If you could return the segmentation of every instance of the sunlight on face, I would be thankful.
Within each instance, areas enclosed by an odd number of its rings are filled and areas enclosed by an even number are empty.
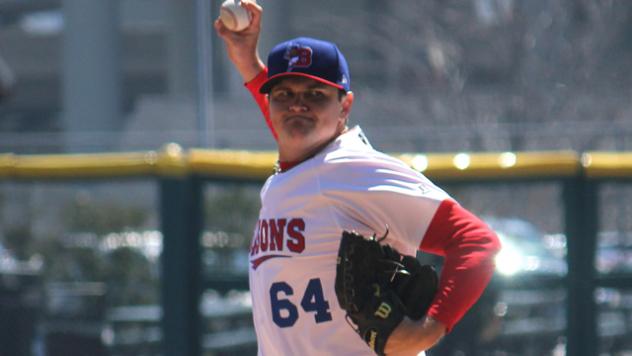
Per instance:
[[[270,117],[275,130],[279,135],[279,145],[281,150],[286,151],[293,150],[297,152],[304,152],[311,151],[329,142],[344,130],[348,113],[352,102],[347,97],[339,98],[339,89],[309,78],[296,76],[284,79],[274,86],[269,94],[270,110]]]

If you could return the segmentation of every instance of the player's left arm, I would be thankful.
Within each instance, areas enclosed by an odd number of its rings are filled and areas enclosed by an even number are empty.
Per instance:
[[[494,257],[500,248],[499,242],[494,232],[481,220],[451,199],[446,199],[438,207],[419,248],[423,251],[444,256],[445,260],[437,293],[427,313],[427,317],[416,322],[407,318],[395,329],[386,346],[386,354],[415,354],[420,350],[425,350],[436,344],[463,316],[478,299],[491,279],[495,268]]]
[[[415,320],[405,317],[389,337],[385,349],[385,355],[406,355],[417,356],[420,351],[429,349],[433,346],[437,344],[446,332],[446,328],[444,324],[430,317],[423,318],[419,320]]]
[[[479,298],[491,279],[495,269],[494,257],[501,247],[496,235],[483,221],[451,199],[445,199],[439,206],[432,219],[420,246],[420,250],[445,257],[437,293],[427,313],[427,317],[419,321],[405,320],[396,328],[387,344],[387,354],[405,354],[406,350],[425,350],[436,344],[445,333],[449,332]]]
[[[446,326],[446,331],[450,331],[453,327],[479,298],[490,281],[495,269],[494,257],[500,249],[500,243],[495,233],[480,219],[453,200],[447,198],[440,205],[434,215],[420,246],[420,250],[439,255],[444,257],[444,264],[441,272],[438,291],[435,298],[428,311],[428,316],[441,322]]]

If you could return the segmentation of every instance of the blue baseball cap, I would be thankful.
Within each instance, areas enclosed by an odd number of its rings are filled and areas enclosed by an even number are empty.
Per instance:
[[[276,45],[271,51],[268,57],[268,77],[260,89],[260,93],[269,93],[274,85],[287,76],[300,76],[310,78],[345,91],[350,91],[350,77],[347,62],[343,55],[334,43],[307,37],[299,37]]]

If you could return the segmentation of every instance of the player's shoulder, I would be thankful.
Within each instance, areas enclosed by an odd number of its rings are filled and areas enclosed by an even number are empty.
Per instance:
[[[386,182],[425,182],[428,180],[422,174],[414,170],[402,161],[394,157],[371,148],[361,149],[350,147],[335,150],[329,153],[322,158],[321,169],[318,176],[323,187],[330,185],[333,186],[348,185],[352,185],[356,187],[363,185],[371,186],[376,185],[382,185]]]
[[[357,172],[374,171],[381,168],[416,175],[421,175],[399,159],[390,155],[379,151],[369,146],[353,145],[355,146],[343,146],[324,155],[322,159],[322,163],[327,169],[339,171],[352,170]]]
[[[319,162],[315,164],[320,189],[322,193],[345,190],[350,191],[373,192],[402,192],[406,194],[417,194],[426,195],[435,192],[437,196],[448,196],[445,192],[435,185],[426,177],[398,158],[374,149],[358,128],[347,133],[343,140],[332,146],[318,158]]]

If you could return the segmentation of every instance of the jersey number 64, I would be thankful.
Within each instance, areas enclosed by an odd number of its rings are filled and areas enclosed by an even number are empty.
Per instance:
[[[288,299],[281,298],[294,295],[294,290],[287,282],[276,282],[271,285],[270,290],[271,311],[274,323],[280,327],[284,328],[293,326],[299,318],[299,312],[297,306]],[[314,313],[314,318],[316,323],[328,322],[332,320],[329,303],[324,297],[321,281],[318,277],[309,281],[301,299],[300,305],[305,312]]]

